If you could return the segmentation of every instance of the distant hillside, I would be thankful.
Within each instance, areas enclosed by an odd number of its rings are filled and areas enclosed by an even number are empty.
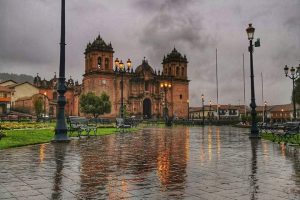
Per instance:
[[[34,77],[29,75],[21,74],[20,75],[18,74],[0,73],[0,82],[2,82],[8,80],[12,80],[18,83],[27,82],[25,81],[32,83],[33,83],[33,81]]]

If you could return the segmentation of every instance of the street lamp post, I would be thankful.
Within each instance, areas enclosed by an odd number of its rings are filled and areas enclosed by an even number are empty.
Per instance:
[[[66,142],[70,141],[70,140],[67,134],[68,129],[67,128],[65,116],[65,111],[66,99],[64,95],[66,91],[65,76],[65,24],[65,0],[62,0],[61,3],[62,8],[61,11],[61,30],[60,51],[60,62],[59,71],[58,86],[57,91],[59,95],[58,94],[57,107],[57,120],[55,130],[55,135],[53,140],[51,141],[56,142]]]
[[[217,108],[218,116],[218,120],[220,120],[220,105],[218,103]]]
[[[48,93],[44,92],[44,117],[46,117],[46,106],[47,94]]]
[[[267,119],[267,101],[264,101],[264,119],[263,123],[265,123],[265,121],[269,121]]]
[[[189,98],[187,101],[187,109],[188,113],[187,118],[189,121]]]
[[[253,43],[255,28],[251,26],[253,25],[251,24],[249,24],[249,26],[246,30],[250,44],[248,49],[250,54],[250,66],[251,90],[251,101],[250,106],[252,110],[251,109],[252,122],[250,138],[260,138],[259,134],[259,130],[257,126],[256,117],[257,116],[255,98],[254,77],[253,62],[253,50],[254,46]],[[255,47],[259,47],[260,46],[259,42],[259,38],[256,43],[255,41]]]
[[[212,103],[212,101],[210,99],[209,103],[210,107],[209,105],[209,119],[211,123],[212,115],[211,109]]]
[[[120,84],[121,88],[121,94],[120,103],[121,101],[120,110],[120,116],[123,120],[124,118],[124,103],[123,98],[124,100],[123,96],[124,84],[124,75],[126,72],[126,70],[123,62],[122,61],[121,59],[119,62],[118,58],[116,58],[115,63],[115,72],[120,74],[121,76],[121,80]],[[131,69],[132,64],[130,59],[128,59],[127,62],[127,72],[130,72],[130,67]]]
[[[172,86],[172,84],[167,82],[163,82],[165,83],[160,83],[161,90],[162,88],[164,91],[164,103],[163,116],[165,120],[165,124],[169,126],[171,126],[171,120],[170,122],[168,113],[167,100],[167,94],[168,88],[169,90]]]
[[[284,109],[281,109],[281,123],[283,123],[283,113]]]
[[[202,93],[201,97],[202,103],[202,124],[204,127],[204,119],[205,121],[204,116],[204,96]]]
[[[295,81],[300,75],[299,76],[300,70],[300,63],[299,65],[296,69],[293,67],[291,67],[290,72],[291,75],[288,74],[289,70],[289,67],[286,65],[285,64],[284,70],[286,77],[290,77],[288,78],[292,79],[293,89],[292,94],[293,92],[293,120],[296,120],[297,116],[296,115],[296,102],[295,95],[296,97],[295,92]]]

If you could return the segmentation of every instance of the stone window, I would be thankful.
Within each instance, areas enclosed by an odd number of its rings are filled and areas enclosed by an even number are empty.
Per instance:
[[[180,93],[179,98],[182,99],[182,94],[181,95]]]
[[[182,76],[184,76],[184,67],[182,67],[181,70]]]
[[[100,57],[98,57],[98,68],[101,68],[102,64],[102,58]]]
[[[109,69],[109,58],[105,58],[105,69]]]
[[[174,75],[179,76],[180,75],[179,71],[179,67],[176,67],[176,74]]]

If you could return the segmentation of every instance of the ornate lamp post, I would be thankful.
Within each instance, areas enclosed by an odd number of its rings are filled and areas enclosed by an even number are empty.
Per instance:
[[[281,123],[283,123],[283,113],[284,109],[281,109]]]
[[[115,72],[121,74],[121,80],[120,84],[121,88],[121,97],[120,101],[121,101],[120,112],[120,116],[123,120],[124,116],[124,110],[123,93],[124,88],[123,83],[124,75],[126,72],[126,70],[123,62],[118,60],[118,58],[116,58],[115,63]],[[127,63],[127,72],[129,72],[132,65],[130,58],[129,60],[128,58]]]
[[[300,75],[299,76],[300,70],[300,63],[299,65],[296,69],[293,67],[291,67],[290,71],[290,75],[288,74],[289,70],[289,67],[286,65],[285,64],[284,70],[286,77],[290,77],[288,78],[292,79],[293,89],[292,94],[293,92],[293,120],[296,120],[297,116],[296,115],[296,107],[295,90],[295,81]]]
[[[205,119],[204,114],[204,96],[202,93],[201,97],[202,103],[202,124],[204,127],[204,119],[205,121],[204,117]]]
[[[259,134],[259,130],[257,126],[256,116],[257,114],[256,109],[255,96],[254,79],[253,60],[253,51],[254,47],[253,43],[255,28],[251,26],[253,25],[251,24],[249,24],[249,26],[246,30],[250,44],[248,49],[250,54],[250,69],[251,87],[251,101],[250,106],[252,110],[251,109],[252,122],[250,138],[260,138]],[[255,43],[255,47],[259,47],[260,45],[259,38]]]
[[[212,116],[211,108],[212,104],[212,101],[210,99],[209,103],[210,107],[209,105],[209,116],[211,122]]]
[[[220,119],[220,107],[221,107],[219,103],[217,106],[218,118],[219,121]]]
[[[48,97],[47,96],[47,92],[44,92],[44,117],[46,117],[47,113],[47,111],[46,106],[47,108],[46,102]]]
[[[60,59],[59,74],[57,91],[59,95],[58,94],[57,107],[57,119],[54,139],[51,141],[56,142],[66,142],[70,141],[67,134],[67,127],[65,117],[65,109],[66,99],[64,95],[66,91],[65,78],[65,0],[62,0],[61,3],[62,7],[61,12],[61,31],[60,52]]]
[[[188,113],[187,118],[189,121],[189,98],[187,101],[187,109]]]
[[[167,82],[163,82],[165,83],[160,83],[161,90],[162,88],[164,91],[164,103],[163,116],[165,120],[166,125],[171,125],[169,119],[168,113],[167,100],[167,94],[168,88],[169,90],[172,86],[172,84]]]

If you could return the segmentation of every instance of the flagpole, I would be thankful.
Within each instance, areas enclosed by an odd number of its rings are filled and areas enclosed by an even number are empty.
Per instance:
[[[262,89],[262,99],[263,113],[263,124],[265,120],[264,117],[264,111],[265,113],[264,106],[264,95],[263,91],[264,93],[263,89],[264,91],[263,84],[263,74],[261,71],[261,75]]]
[[[217,47],[216,49],[216,80],[217,94],[217,108],[218,120],[220,120],[219,112],[219,108],[218,95],[218,72],[217,57]]]

